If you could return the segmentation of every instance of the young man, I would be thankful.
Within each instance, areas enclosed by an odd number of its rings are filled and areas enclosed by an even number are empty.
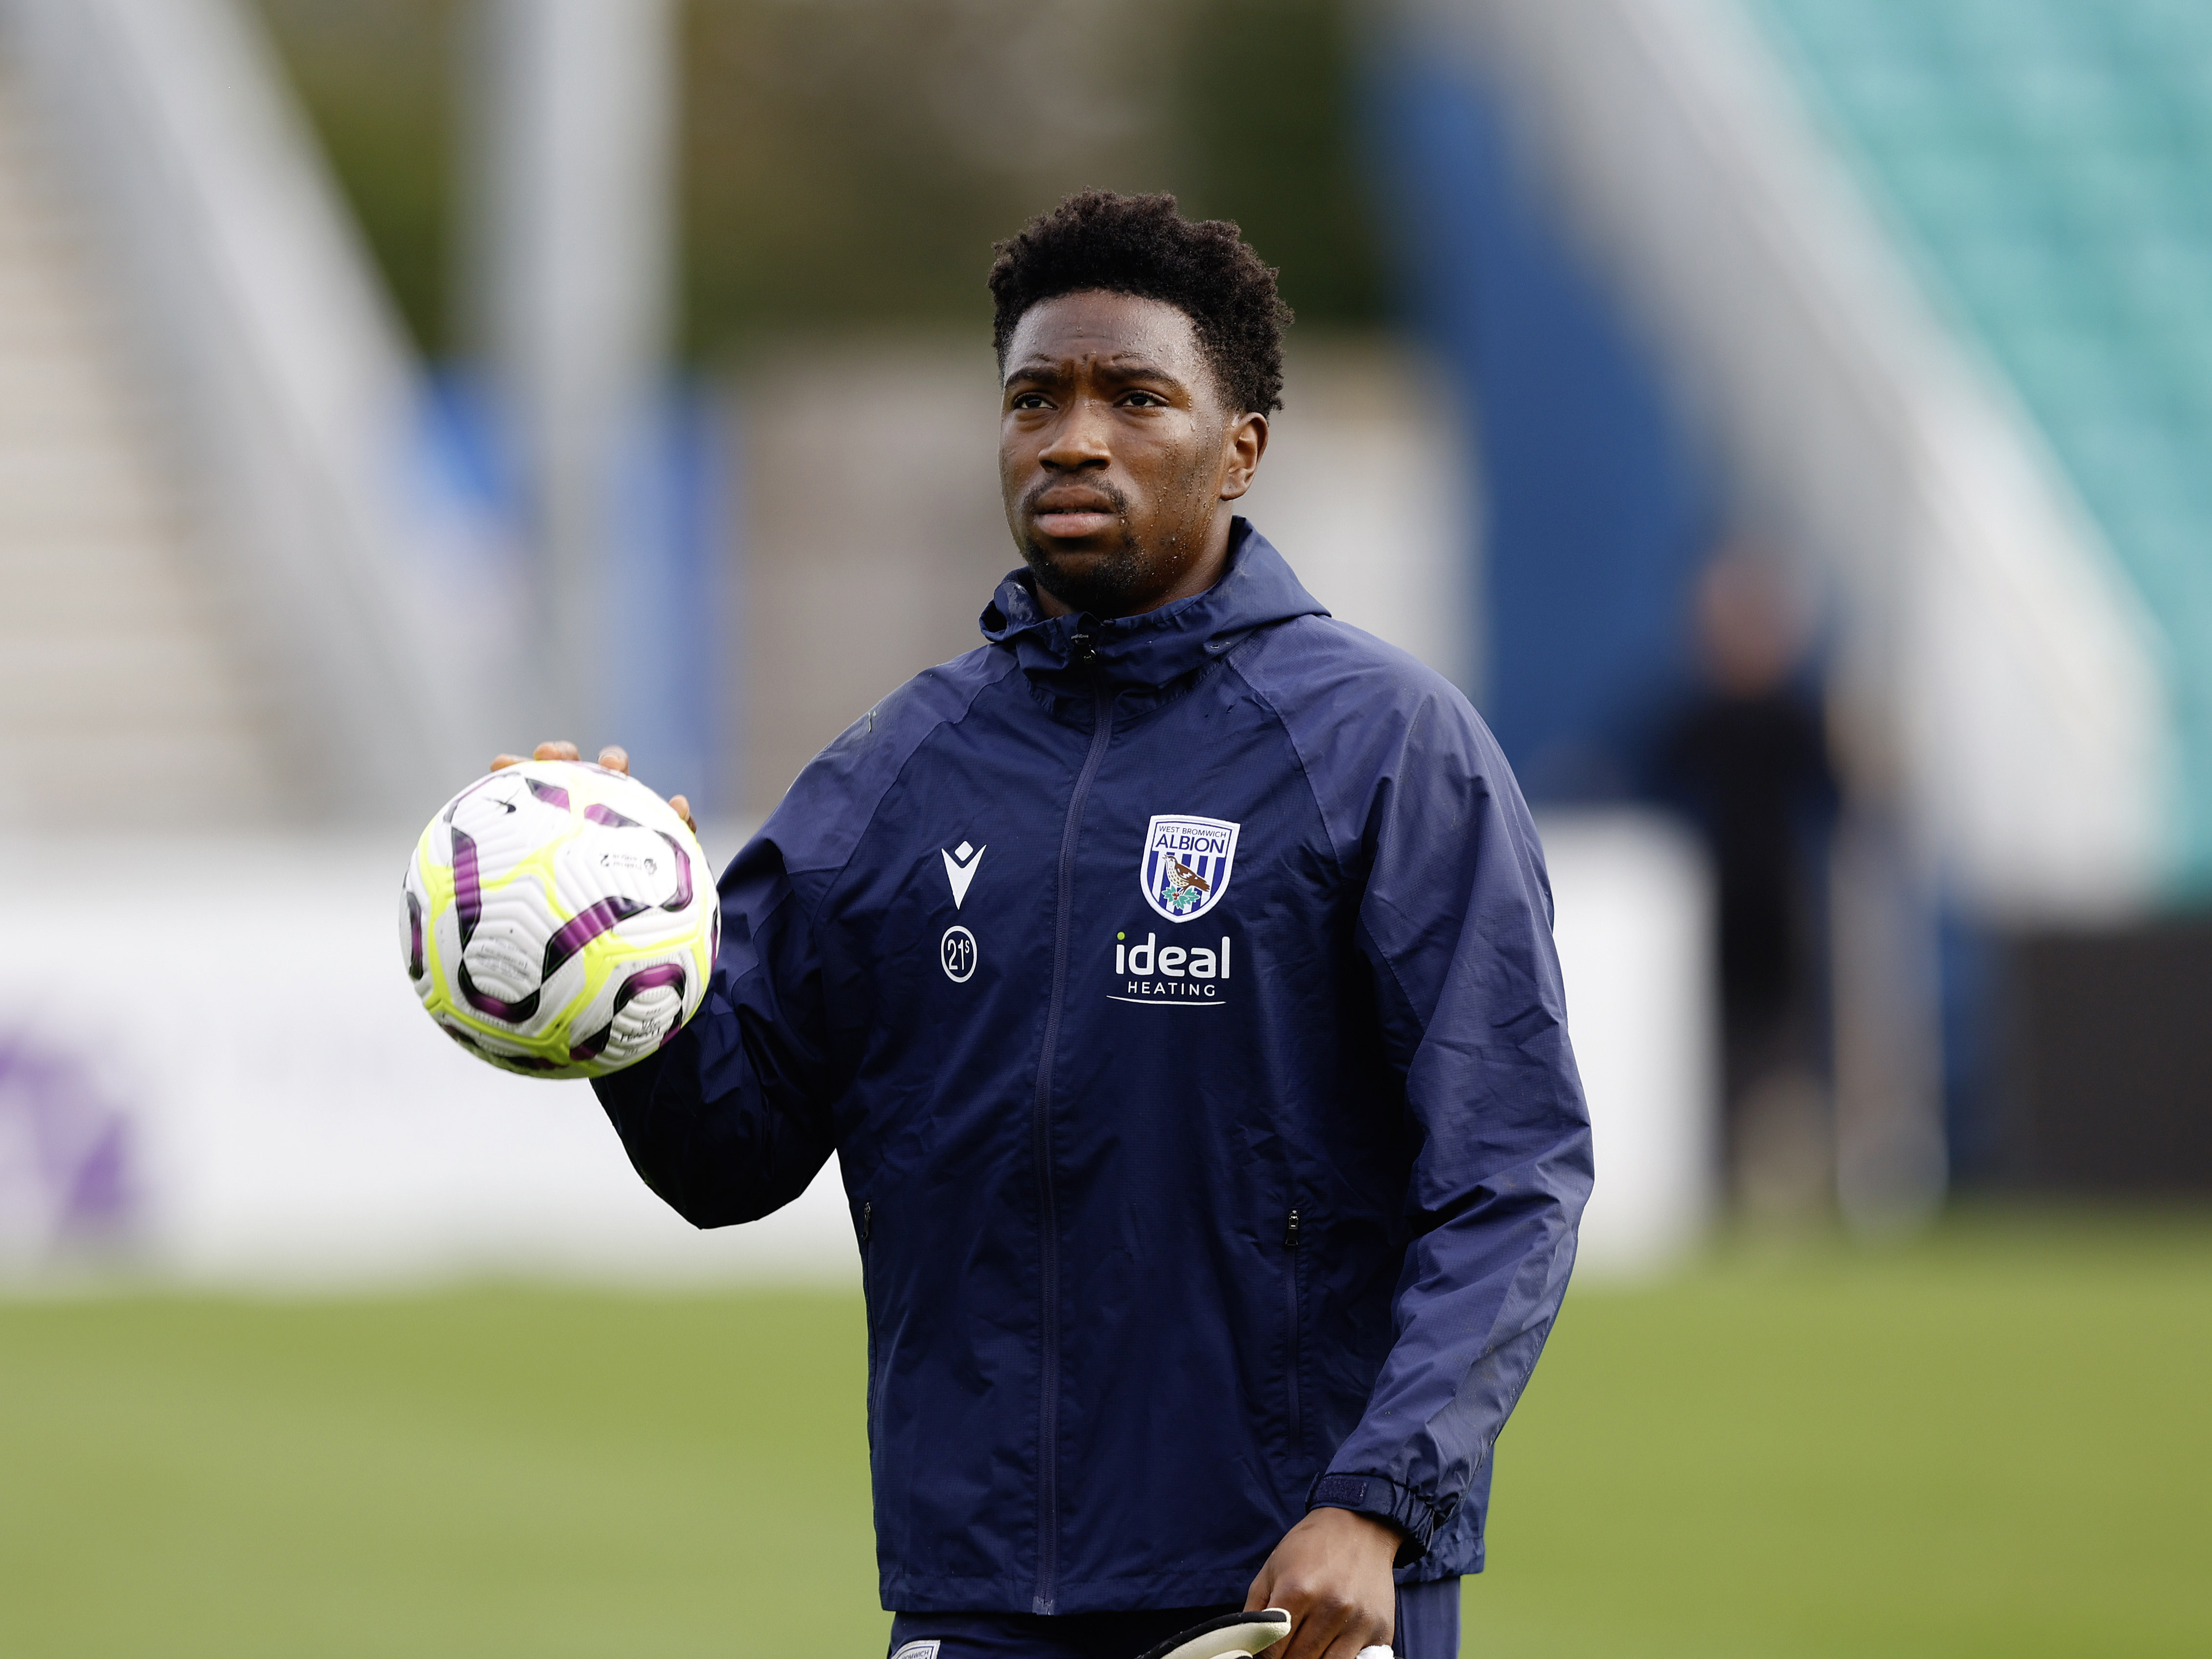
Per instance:
[[[1237,1606],[1289,1609],[1288,1659],[1345,1659],[1392,1638],[1408,1659],[1457,1652],[1457,1577],[1480,1567],[1492,1445],[1530,1373],[1565,1289],[1592,1168],[1535,833],[1503,756],[1462,695],[1406,655],[1330,618],[1231,503],[1249,487],[1279,400],[1281,307],[1271,274],[1227,224],[1184,222],[1170,198],[1073,198],[1002,246],[990,277],[1004,386],[1000,471],[1009,524],[1024,560],[983,612],[981,648],[912,679],[811,763],[721,881],[725,944],[706,1008],[658,1058],[594,1085],[641,1175],[700,1226],[748,1221],[788,1202],[838,1152],[864,1264],[869,1325],[868,1412],[883,1599],[917,1653],[1127,1659],[1169,1632]]]

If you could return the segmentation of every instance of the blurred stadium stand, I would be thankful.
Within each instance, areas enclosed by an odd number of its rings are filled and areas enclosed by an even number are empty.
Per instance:
[[[350,216],[251,16],[222,0],[146,7],[120,0],[9,0],[0,10],[0,37],[56,167],[51,185],[77,207],[103,287],[185,489],[199,585],[222,616],[286,784],[277,805],[291,822],[389,817],[475,760],[503,707],[509,665],[477,616],[514,610],[508,574],[472,550],[473,531],[416,465],[423,385]],[[434,589],[448,604],[420,604]]]
[[[1946,317],[1998,367],[2047,441],[2137,590],[2160,635],[2179,762],[2166,879],[2187,894],[2212,890],[2212,8],[2167,0],[1760,0],[1757,9],[1847,160],[1879,199]]]
[[[1926,1205],[1950,1177],[2021,1166],[1976,1148],[2023,1120],[2012,1084],[2036,1058],[2006,1055],[1993,990],[2005,973],[1965,967],[2047,933],[2100,933],[2124,953],[2136,918],[2187,904],[2201,883],[2196,701],[2212,683],[2190,583],[2207,524],[2200,336],[2212,307],[2201,270],[2204,13],[2158,3],[1948,4],[1500,0],[1407,0],[1379,59],[1376,98],[1419,310],[1483,408],[1495,669],[1486,704],[1536,794],[1626,793],[1645,708],[1680,680],[1687,584],[1704,550],[1747,531],[1794,560],[1827,600],[1831,635],[1821,664],[1838,721],[1848,798],[1831,896],[1837,1182],[1846,1211],[1873,1221]],[[2117,1044],[2121,1029],[2083,1007],[2082,1044]],[[2092,1125],[2112,1103],[2095,1090],[2066,1105]]]
[[[487,753],[560,722],[629,744],[647,781],[716,802],[719,855],[821,744],[909,672],[967,647],[988,584],[1012,562],[992,489],[984,247],[1070,187],[1178,188],[1188,210],[1240,218],[1301,311],[1275,450],[1247,507],[1337,613],[1412,649],[1475,696],[1541,811],[1605,1167],[1589,1261],[1628,1270],[1674,1260],[1717,1207],[1711,872],[1694,842],[1650,810],[1653,735],[1692,683],[1689,594],[1716,547],[1747,538],[1778,553],[1821,611],[1808,678],[1830,703],[1846,805],[1823,859],[1832,1106],[1815,1184],[1869,1224],[1925,1216],[1954,1180],[2200,1189],[2212,1087],[2187,1015],[2203,971],[2185,907],[2212,889],[2212,12],[2159,0],[1133,0],[1110,47],[1069,7],[999,0],[0,0],[0,707],[18,771],[0,800],[14,857],[111,894],[104,921],[0,984],[0,1255],[33,1261],[78,1181],[128,1148],[135,1229],[152,1260],[212,1276],[388,1274],[514,1263],[655,1273],[848,1270],[843,1206],[828,1184],[775,1227],[697,1250],[632,1182],[585,1098],[480,1076],[424,1026],[380,951],[396,843]],[[232,1030],[222,979],[254,965],[219,935],[234,893],[276,881],[275,908],[361,954],[339,998],[294,975],[269,1000],[283,1042]],[[179,1008],[121,1034],[94,993],[146,913],[103,872],[131,869],[169,894],[141,968],[178,984]],[[80,858],[45,830],[84,811],[137,833]],[[1036,64],[1092,52],[1081,98],[1041,94]],[[172,1066],[168,1048],[221,1030],[221,1064]],[[306,1084],[330,1053],[376,1055],[327,1090]],[[64,927],[53,895],[12,925]]]
[[[0,724],[21,761],[0,804],[10,868],[40,874],[9,914],[8,962],[0,969],[0,1268],[36,1269],[114,1249],[161,1270],[235,1279],[385,1276],[507,1264],[665,1275],[770,1256],[799,1276],[847,1265],[805,1222],[705,1249],[630,1179],[586,1094],[517,1096],[503,1124],[496,1080],[440,1054],[388,969],[392,878],[413,829],[549,695],[524,642],[544,613],[519,556],[532,531],[513,488],[471,452],[504,442],[461,398],[433,389],[254,12],[228,0],[7,0],[0,7],[0,574],[8,582]],[[683,397],[677,414],[606,459],[632,580],[606,614],[673,617],[652,644],[678,640],[697,605],[655,591],[670,544],[705,529],[682,489],[711,476]]]
[[[2171,733],[2160,888],[2185,908],[2212,898],[2212,8],[2168,0],[1956,0],[1942,6],[1890,0],[1761,0],[1755,9],[1838,149],[1881,205],[1946,319],[2012,386],[2123,567],[2155,632]],[[2212,982],[2203,923],[2164,919],[2094,931],[2039,928],[2032,915],[2002,930],[1989,1064],[1960,1113],[1979,1176],[2049,1188],[2212,1190],[2212,1069],[2199,1013]]]
[[[272,747],[251,674],[244,672],[216,595],[197,567],[181,482],[159,434],[149,393],[100,276],[97,256],[52,152],[27,110],[21,77],[7,64],[0,75],[0,744],[15,760],[11,784],[0,793],[0,823],[18,830],[84,813],[128,817],[151,795],[179,822],[216,824],[266,817],[276,796]]]

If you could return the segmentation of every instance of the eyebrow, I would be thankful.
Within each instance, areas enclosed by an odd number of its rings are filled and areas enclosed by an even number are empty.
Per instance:
[[[1124,351],[1104,359],[1101,367],[1108,373],[1121,379],[1156,379],[1180,386],[1185,384],[1181,376],[1148,356]],[[1018,379],[1055,380],[1066,377],[1066,360],[1030,356],[1009,367],[1004,379],[1008,385]]]

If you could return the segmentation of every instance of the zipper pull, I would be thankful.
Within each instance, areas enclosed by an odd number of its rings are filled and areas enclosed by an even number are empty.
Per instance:
[[[1285,1241],[1286,1248],[1294,1250],[1298,1248],[1300,1230],[1300,1212],[1294,1206],[1288,1213]]]
[[[1078,665],[1087,668],[1095,665],[1097,656],[1096,645],[1091,636],[1085,633],[1077,633],[1072,636],[1071,644],[1073,659]]]
[[[864,1201],[861,1209],[860,1231],[860,1241],[865,1243],[869,1240],[872,1231],[872,1206],[871,1201]]]

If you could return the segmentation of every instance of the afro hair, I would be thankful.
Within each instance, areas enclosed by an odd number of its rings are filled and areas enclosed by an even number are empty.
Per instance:
[[[1101,290],[1164,301],[1188,314],[1226,402],[1235,411],[1266,413],[1281,407],[1283,330],[1293,315],[1277,293],[1275,271],[1263,264],[1231,221],[1187,221],[1172,194],[1127,195],[1091,189],[1070,197],[997,246],[988,283],[994,301],[994,339],[1001,368],[1018,320],[1033,305],[1072,292]]]

